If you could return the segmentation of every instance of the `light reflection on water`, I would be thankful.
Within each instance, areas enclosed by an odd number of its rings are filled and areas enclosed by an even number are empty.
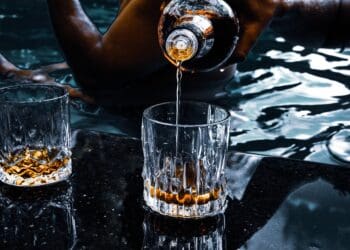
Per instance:
[[[267,31],[262,37],[259,42],[246,61],[238,66],[238,73],[234,82],[230,83],[228,90],[232,99],[226,101],[232,108],[240,109],[240,113],[246,116],[250,120],[235,125],[236,132],[231,144],[238,150],[332,163],[337,163],[329,155],[324,145],[331,135],[343,127],[349,125],[350,90],[347,85],[350,75],[350,50],[340,51],[336,49],[322,49],[314,50],[300,46],[290,44],[281,37],[276,37],[271,31]],[[32,68],[63,60],[53,35],[47,13],[45,1],[38,0],[34,1],[37,7],[29,12],[25,9],[33,6],[33,2],[17,0],[3,0],[0,4],[0,49],[10,60],[24,68]],[[137,128],[130,131],[130,122],[123,118],[112,115],[101,108],[74,102],[72,106],[72,126],[76,128],[87,128],[121,134],[134,134]],[[101,31],[105,31],[117,12],[117,0],[100,1],[84,0],[84,6]],[[68,82],[74,86],[74,82],[69,71],[61,71],[53,74],[59,82]],[[21,8],[15,7],[21,2]]]

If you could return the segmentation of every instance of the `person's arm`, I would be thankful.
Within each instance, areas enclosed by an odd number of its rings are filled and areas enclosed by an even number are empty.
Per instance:
[[[156,71],[167,63],[163,55],[159,46],[158,39],[157,28],[161,13],[160,8],[163,0],[130,0],[112,24],[107,32],[103,37],[103,41],[106,57],[108,60],[108,64],[115,65],[131,74],[135,75],[149,74]]]
[[[102,36],[94,25],[85,14],[78,0],[47,0],[52,23],[56,37],[64,53],[65,59],[72,69],[74,74],[79,76],[84,74],[87,72],[94,72],[99,64],[102,57]]]
[[[95,26],[84,12],[80,4],[79,0],[47,0],[51,18],[55,33],[68,63],[72,69],[77,81],[84,87],[101,87],[113,84],[115,87],[122,86],[125,82],[134,80],[151,73],[157,70],[165,64],[165,60],[162,55],[158,45],[157,30],[157,26],[160,15],[160,8],[162,0],[124,0],[122,3],[123,8],[106,33],[102,36]]]
[[[0,77],[4,77],[5,76],[12,71],[15,71],[19,69],[11,63],[1,54],[0,55]]]

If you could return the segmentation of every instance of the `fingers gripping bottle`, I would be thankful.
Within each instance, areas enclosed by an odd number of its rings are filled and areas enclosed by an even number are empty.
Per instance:
[[[238,39],[239,27],[238,19],[236,15],[225,1],[221,0],[171,0],[164,9],[159,22],[158,29],[159,42],[165,56],[172,64],[177,65],[181,62],[182,70],[195,72],[200,71],[210,71],[219,67],[231,56],[233,52]]]

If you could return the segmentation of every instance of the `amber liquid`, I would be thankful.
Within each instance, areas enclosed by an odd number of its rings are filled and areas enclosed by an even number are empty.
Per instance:
[[[176,131],[175,140],[176,153],[176,157],[178,157],[179,139],[179,127],[178,127],[180,119],[180,111],[181,105],[180,101],[181,95],[181,91],[182,73],[181,68],[182,62],[178,62],[177,64],[176,79],[177,83],[176,96]]]
[[[168,53],[169,57],[174,59],[177,61],[181,61],[181,62],[189,60],[193,55],[194,53],[194,48],[192,47],[187,47],[184,49],[176,48],[175,46],[171,46],[173,47],[169,48]]]
[[[197,10],[187,14],[206,16],[212,23],[214,31],[212,37],[208,38],[214,38],[214,43],[212,48],[206,55],[201,58],[197,58],[195,57],[189,60],[182,60],[188,54],[184,52],[179,53],[176,50],[172,53],[174,57],[170,59],[176,66],[176,59],[184,61],[181,68],[191,71],[208,71],[221,65],[230,57],[238,40],[238,35],[239,29],[238,20],[227,17],[216,16],[216,14],[205,10]],[[174,29],[180,17],[174,15],[166,14],[161,17],[163,26],[159,27],[161,36],[160,37],[160,43],[163,47],[163,51],[166,51],[164,47],[166,39]],[[169,55],[164,55],[169,59]]]
[[[39,148],[35,149],[25,148],[24,149],[11,153],[7,156],[7,158],[0,162],[0,166],[4,171],[6,173],[15,177],[16,179],[16,185],[21,185],[25,183],[31,185],[38,184],[37,182],[42,184],[46,184],[48,180],[45,178],[41,178],[52,174],[57,171],[61,168],[65,167],[70,161],[70,157],[57,157],[60,152],[56,149]],[[31,183],[26,183],[27,178],[31,180]]]
[[[149,190],[151,197],[156,198],[165,202],[174,204],[179,205],[191,206],[195,204],[200,205],[206,204],[207,203],[218,199],[220,194],[220,189],[214,189],[206,193],[202,194],[195,194],[192,190],[192,193],[182,191],[178,193],[172,193],[165,191],[164,191],[159,188],[154,188],[156,187],[150,185]]]
[[[157,185],[146,185],[151,197],[164,201],[164,202],[179,205],[191,206],[196,204],[201,205],[205,204],[211,201],[217,200],[220,196],[221,192],[221,187],[216,187],[211,189],[207,188],[205,184],[206,180],[206,171],[203,165],[202,160],[197,167],[194,162],[186,163],[184,166],[180,165],[175,166],[175,171],[174,175],[172,179],[176,178],[179,182],[178,186],[173,183],[171,184],[167,184],[162,181],[166,171],[157,174]]]

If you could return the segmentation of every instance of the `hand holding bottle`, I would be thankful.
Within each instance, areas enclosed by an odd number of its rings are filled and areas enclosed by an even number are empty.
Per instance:
[[[172,0],[162,7],[163,12],[159,27],[159,32],[160,44],[167,59],[174,64],[178,61],[186,61],[183,68],[192,71],[209,71],[219,67],[225,63],[230,64],[243,61],[255,43],[261,33],[275,14],[276,10],[284,7],[284,0],[228,0],[225,2],[222,0]],[[213,18],[214,12],[217,19],[227,20],[226,24],[216,24]],[[190,13],[194,18],[189,22]],[[177,46],[182,49],[173,49]],[[209,30],[213,33],[205,32]],[[172,16],[172,22],[169,16]]]

